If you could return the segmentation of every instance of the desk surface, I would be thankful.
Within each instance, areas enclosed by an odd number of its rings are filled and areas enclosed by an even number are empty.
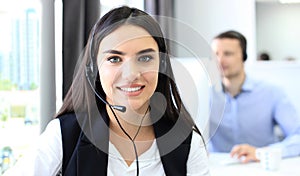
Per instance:
[[[211,153],[210,152],[209,157],[211,176],[241,176],[239,175],[248,176],[300,176],[300,157],[282,159],[279,170],[275,171],[267,171],[262,168],[260,164],[261,163],[256,162],[244,164],[232,161],[228,153]]]

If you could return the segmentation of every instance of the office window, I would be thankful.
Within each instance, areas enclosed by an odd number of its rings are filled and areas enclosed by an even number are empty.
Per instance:
[[[40,0],[12,0],[8,1],[4,0],[0,0],[0,23],[1,25],[0,32],[0,104],[0,175],[16,162],[18,158],[22,156],[36,139],[40,133],[40,106],[40,93],[39,89],[40,69],[40,58],[41,12]],[[139,0],[118,0],[114,1],[108,0],[101,0],[101,16],[112,8],[123,5],[144,9],[143,1]],[[60,52],[62,38],[61,34],[62,20],[62,1],[55,1],[56,50]],[[56,82],[58,86],[61,81],[61,54],[56,52]],[[60,97],[61,87],[57,86],[57,97]],[[57,101],[57,106],[61,107],[61,101]]]
[[[17,0],[8,1],[0,0],[0,25],[1,23],[0,33],[0,115],[0,176],[8,167],[12,166],[17,159],[22,156],[32,142],[39,134],[39,76],[40,54],[40,13],[39,0],[33,0],[29,1]]]

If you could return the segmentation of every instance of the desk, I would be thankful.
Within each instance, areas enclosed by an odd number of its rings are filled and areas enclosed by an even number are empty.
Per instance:
[[[282,160],[280,166],[279,170],[275,171],[268,171],[264,170],[258,162],[249,163],[245,164],[239,163],[224,164],[223,160],[228,160],[230,154],[226,153],[211,153],[210,152],[209,157],[211,176],[300,176],[300,157],[288,158]]]

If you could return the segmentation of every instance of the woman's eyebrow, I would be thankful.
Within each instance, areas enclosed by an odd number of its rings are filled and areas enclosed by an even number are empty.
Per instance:
[[[121,51],[115,50],[107,50],[102,53],[116,54],[120,55],[124,55],[127,54]],[[152,48],[149,48],[142,50],[137,53],[137,55],[141,55],[142,54],[151,52],[155,52],[156,51]]]
[[[102,53],[116,54],[121,55],[125,55],[125,53],[117,50],[107,50]]]
[[[145,49],[138,52],[137,55],[138,55],[151,52],[155,52],[155,50],[151,48],[147,48],[149,49]]]

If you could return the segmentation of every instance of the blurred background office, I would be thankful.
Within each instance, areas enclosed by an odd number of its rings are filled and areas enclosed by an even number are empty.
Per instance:
[[[300,25],[298,21],[300,17],[300,3],[285,3],[278,0],[195,0],[184,1],[180,0],[75,0],[29,0],[25,1],[21,0],[0,0],[0,135],[0,173],[12,164],[27,148],[43,130],[60,106],[64,96],[72,81],[73,70],[76,64],[76,60],[84,46],[90,29],[98,18],[114,6],[127,5],[145,10],[150,14],[170,17],[178,22],[172,24],[160,21],[163,28],[168,36],[172,36],[175,41],[181,41],[181,45],[188,42],[190,46],[176,45],[170,44],[173,56],[183,62],[180,58],[192,58],[196,56],[187,47],[193,47],[201,49],[208,47],[214,36],[221,32],[232,29],[239,31],[244,34],[248,41],[248,59],[246,63],[246,71],[253,75],[282,86],[299,111],[300,83],[296,81],[300,71],[299,61],[300,57],[299,49],[300,43]],[[209,99],[210,75],[205,75],[193,79],[197,82],[198,99],[185,98],[187,106],[191,108],[192,114],[197,116],[196,121],[206,134],[206,120],[209,114],[209,105],[203,102]],[[258,54],[266,51],[273,58],[268,62],[257,61]],[[195,64],[183,63],[190,71],[199,70]],[[198,41],[192,39],[198,39],[204,41],[201,46]]]

